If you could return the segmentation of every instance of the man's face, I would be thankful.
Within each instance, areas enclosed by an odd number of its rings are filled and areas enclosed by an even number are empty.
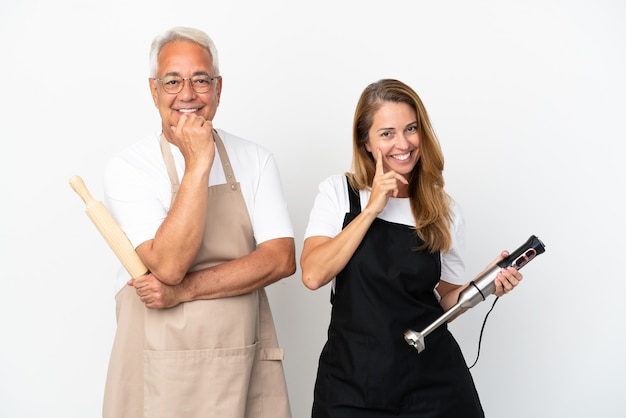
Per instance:
[[[149,79],[151,92],[155,105],[158,109],[162,120],[163,130],[166,138],[170,139],[171,127],[177,125],[181,115],[193,113],[206,119],[212,121],[219,104],[222,84],[222,78],[211,81],[211,87],[207,93],[196,93],[192,88],[189,80],[185,80],[182,90],[176,94],[166,93],[160,81]],[[192,42],[184,41],[176,41],[167,44],[163,47],[158,57],[158,61],[156,78],[161,79],[166,76],[175,75],[185,78],[190,78],[197,75],[218,76],[214,73],[211,55],[207,50]]]

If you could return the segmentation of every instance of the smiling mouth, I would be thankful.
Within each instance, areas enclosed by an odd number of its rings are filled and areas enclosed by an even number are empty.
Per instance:
[[[395,159],[399,161],[404,161],[410,158],[412,151],[409,152],[405,154],[392,155],[391,158]]]
[[[196,108],[192,108],[194,109],[177,109],[178,112],[183,113],[194,113],[198,111],[200,109]]]

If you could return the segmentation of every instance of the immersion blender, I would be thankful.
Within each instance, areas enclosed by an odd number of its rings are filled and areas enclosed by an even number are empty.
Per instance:
[[[462,310],[471,308],[483,301],[495,291],[495,279],[499,271],[504,268],[513,267],[519,270],[538,255],[545,252],[545,245],[533,234],[525,243],[507,257],[497,263],[483,272],[473,279],[467,287],[460,292],[458,300],[456,304],[422,331],[418,332],[411,330],[405,331],[404,336],[407,343],[413,346],[421,353],[425,348],[424,338],[438,327],[445,323],[457,314]]]

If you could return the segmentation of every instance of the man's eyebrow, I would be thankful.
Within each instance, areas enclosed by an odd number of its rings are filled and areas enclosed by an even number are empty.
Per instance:
[[[209,76],[209,73],[206,71],[197,71],[193,73],[192,76],[201,75],[205,75]],[[181,76],[179,72],[173,71],[165,74],[163,75],[166,76]]]

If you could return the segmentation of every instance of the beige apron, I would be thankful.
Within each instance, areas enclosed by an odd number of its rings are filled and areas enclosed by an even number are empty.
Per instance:
[[[234,297],[188,302],[169,309],[157,310],[145,308],[132,287],[125,287],[116,296],[118,326],[113,347],[105,391],[103,418],[151,418],[155,417],[172,418],[216,417],[221,418],[290,418],[291,414],[282,364],[283,350],[279,348],[269,303],[264,289]],[[215,131],[214,137],[228,183],[210,187],[204,240],[192,265],[191,272],[241,257],[253,251],[255,247],[252,228],[247,208],[221,139]],[[178,190],[179,182],[170,148],[166,140],[161,135],[161,147],[172,185],[172,202]]]

